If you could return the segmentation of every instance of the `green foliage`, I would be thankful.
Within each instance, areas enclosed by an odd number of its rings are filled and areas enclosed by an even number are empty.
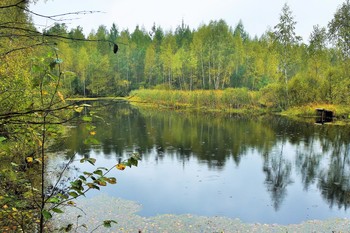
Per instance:
[[[349,23],[350,19],[350,2],[349,0],[345,0],[345,1],[338,9],[334,15],[334,18],[330,21],[328,26],[329,28],[329,36],[332,40],[335,45],[339,48],[344,59],[350,59],[350,46],[349,42],[350,34],[350,27]]]
[[[238,88],[234,89],[230,88],[224,90],[222,98],[224,103],[230,107],[239,108],[246,106],[250,106],[252,103],[252,99],[248,89],[244,88]]]
[[[273,83],[266,86],[260,90],[261,95],[261,99],[259,101],[262,105],[270,108],[274,108],[280,110],[284,109],[286,105],[286,99],[285,90],[284,86],[279,83]]]
[[[160,107],[164,106],[175,109],[182,108],[190,108],[199,109],[197,108],[212,110],[222,110],[227,111],[231,110],[235,108],[246,108],[244,109],[253,108],[253,110],[258,103],[253,97],[256,93],[245,88],[237,88],[235,89],[231,88],[223,91],[219,90],[207,90],[185,91],[180,91],[172,90],[174,91],[164,90],[138,90],[131,92],[132,97],[131,101],[140,101],[155,105]]]
[[[298,76],[297,76],[290,80],[289,87],[289,93],[290,103],[292,106],[299,105],[303,105],[309,103],[314,103],[321,102],[322,100],[322,92],[318,91],[320,90],[319,85],[322,85],[322,80],[319,79],[321,78],[311,77],[305,78]]]
[[[349,91],[341,84],[349,78],[348,39],[348,27],[347,22],[349,1],[347,0],[339,7],[327,28],[322,28],[316,25],[310,35],[309,44],[300,43],[301,39],[295,32],[296,22],[291,9],[287,3],[282,8],[279,20],[272,31],[268,31],[259,37],[251,38],[244,28],[243,22],[239,21],[234,28],[223,20],[214,20],[191,31],[184,21],[175,30],[166,32],[160,27],[155,26],[148,32],[137,26],[132,32],[128,29],[120,30],[114,23],[110,29],[103,25],[90,33],[87,39],[109,40],[120,43],[117,57],[113,52],[107,43],[85,43],[77,42],[68,44],[59,42],[57,46],[59,56],[63,61],[61,65],[64,76],[62,83],[66,94],[88,97],[115,96],[126,96],[132,90],[140,88],[147,88],[169,90],[223,90],[227,88],[245,88],[250,91],[260,91],[259,96],[266,100],[259,101],[284,109],[290,106],[308,101],[317,101],[339,103],[347,102],[348,98],[343,99]],[[72,38],[84,38],[81,26],[68,32],[67,27],[64,23],[55,25],[47,31],[53,34],[59,34],[66,35]],[[317,93],[317,100],[312,98],[307,86],[312,83],[312,93]],[[340,75],[330,75],[330,70],[340,69]],[[177,102],[183,101],[174,98],[168,101]],[[277,91],[274,93],[266,93],[266,91]],[[330,41],[333,47],[328,46]]]
[[[74,118],[80,117],[81,121],[86,123],[89,131],[89,143],[97,143],[94,138],[95,130],[92,120],[98,117],[92,114],[86,115],[83,111],[89,106],[85,104],[71,103],[65,102],[68,95],[88,91],[96,95],[102,92],[106,93],[102,86],[107,86],[105,80],[91,84],[94,77],[88,75],[89,69],[95,72],[104,72],[103,66],[109,66],[109,57],[101,54],[110,51],[108,47],[104,47],[100,44],[91,45],[91,53],[79,43],[68,44],[56,41],[53,36],[65,36],[71,38],[84,39],[82,28],[78,28],[68,33],[65,24],[56,24],[43,34],[36,31],[30,20],[30,12],[26,10],[30,1],[3,0],[0,4],[0,75],[1,79],[0,90],[0,217],[0,228],[2,232],[48,232],[52,230],[47,223],[54,218],[56,214],[64,213],[64,207],[73,205],[72,199],[82,196],[90,189],[97,189],[108,184],[116,184],[116,178],[107,176],[109,170],[102,168],[97,168],[91,173],[84,173],[71,183],[67,190],[57,191],[57,184],[51,188],[48,184],[51,178],[47,172],[48,161],[56,149],[53,145],[60,144],[67,129],[62,125]],[[131,159],[126,161],[124,166],[136,166],[138,157],[134,154]],[[101,62],[88,66],[90,55]],[[57,173],[59,182],[69,164]],[[66,69],[73,66],[82,70],[75,73]],[[108,228],[115,220],[107,220],[102,224]],[[76,50],[84,55],[82,60],[78,60]],[[96,161],[90,158],[85,160],[93,165]],[[65,230],[70,230],[68,225]]]
[[[42,212],[45,220],[49,220],[54,217],[55,214],[64,214],[64,207],[74,206],[75,204],[74,200],[80,197],[85,195],[88,191],[93,189],[97,190],[101,190],[101,188],[106,186],[109,184],[116,184],[117,182],[116,178],[107,176],[113,169],[124,170],[126,166],[132,167],[133,166],[137,166],[140,159],[139,154],[133,154],[126,160],[120,163],[116,164],[109,168],[102,167],[98,167],[90,172],[85,171],[80,174],[75,180],[71,181],[64,194],[60,193],[52,193],[49,198],[45,200],[46,205]],[[91,166],[95,166],[96,160],[95,158],[81,158],[80,163],[88,162]],[[105,220],[101,225],[96,227],[95,229],[101,226],[107,227],[111,227],[111,223],[118,223],[114,220]],[[73,223],[70,228],[69,225],[66,228],[62,229],[66,232],[72,230]]]

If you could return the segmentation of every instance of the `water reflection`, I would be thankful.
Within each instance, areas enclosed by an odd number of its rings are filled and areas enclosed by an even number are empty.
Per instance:
[[[241,164],[243,160],[261,167],[260,170],[249,170],[249,174],[245,177],[231,177],[230,184],[225,183],[216,188],[225,190],[225,186],[235,187],[234,182],[239,182],[242,178],[246,183],[260,179],[269,194],[273,210],[281,215],[285,212],[286,218],[290,211],[299,200],[292,202],[294,196],[310,196],[310,200],[318,206],[326,205],[330,208],[336,207],[340,209],[347,210],[350,200],[350,189],[349,128],[334,126],[320,126],[307,123],[295,122],[282,117],[268,116],[249,118],[225,115],[193,113],[184,113],[141,109],[122,103],[103,105],[97,102],[94,111],[98,117],[96,123],[96,139],[101,142],[101,146],[89,146],[83,143],[89,133],[84,124],[78,124],[67,141],[67,146],[70,150],[67,157],[76,153],[83,156],[100,155],[108,160],[112,159],[117,160],[124,157],[127,153],[135,151],[140,153],[144,161],[154,161],[155,165],[162,166],[170,159],[176,159],[181,165],[184,172],[186,166],[191,167],[194,162],[200,166],[205,165],[209,171],[221,172],[214,175],[220,177],[228,169],[243,169],[247,164]],[[313,218],[346,216],[347,212],[338,212],[320,213],[314,212]],[[228,214],[236,215],[236,210],[227,210]],[[256,192],[265,192],[257,187],[260,183],[256,183]],[[261,158],[261,163],[256,159],[252,161],[255,155]],[[304,212],[302,205],[297,211]],[[230,190],[226,192],[238,192],[241,190]],[[231,168],[230,160],[236,165]],[[228,194],[231,199],[239,198]],[[265,208],[266,204],[262,203],[260,208]],[[315,194],[314,189],[319,189]],[[300,185],[301,189],[297,190]]]
[[[343,144],[338,147],[331,154],[329,167],[321,170],[319,174],[319,181],[318,185],[321,191],[322,195],[328,202],[332,208],[335,204],[339,208],[348,209],[350,202],[350,184],[349,180],[350,176],[350,172],[349,145],[347,144],[345,145]]]
[[[266,175],[265,182],[267,189],[271,194],[274,209],[277,211],[287,194],[287,186],[293,182],[291,178],[291,162],[285,158],[284,159],[283,152],[283,144],[282,146],[281,152],[277,154],[273,154],[265,159],[264,163],[263,170]]]

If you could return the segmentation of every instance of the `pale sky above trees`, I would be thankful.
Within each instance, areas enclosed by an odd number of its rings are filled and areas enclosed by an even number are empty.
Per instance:
[[[291,9],[294,17],[297,22],[296,29],[296,33],[303,37],[304,42],[307,42],[314,25],[326,26],[333,17],[337,9],[345,0],[264,0],[181,0],[173,1],[153,0],[49,0],[44,4],[44,0],[40,0],[37,4],[32,6],[31,10],[42,14],[49,15],[86,10],[100,11],[105,13],[99,13],[70,17],[75,20],[61,21],[67,24],[68,28],[75,27],[78,25],[82,26],[86,35],[93,29],[97,29],[99,25],[105,25],[108,29],[114,22],[120,30],[128,28],[132,32],[137,25],[145,28],[148,32],[154,23],[162,27],[165,31],[170,30],[175,30],[177,26],[181,24],[182,20],[193,29],[195,29],[202,24],[208,24],[210,20],[215,20],[224,19],[228,25],[235,27],[241,18],[246,31],[252,36],[260,36],[269,28],[273,28],[279,21],[279,16],[284,3],[287,2]],[[47,27],[55,23],[51,21],[34,18],[36,24],[41,25],[41,28]]]

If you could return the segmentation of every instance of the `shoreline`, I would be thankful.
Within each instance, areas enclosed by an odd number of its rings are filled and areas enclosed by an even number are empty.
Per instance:
[[[200,233],[198,232],[209,233],[257,232],[276,233],[296,232],[341,233],[350,233],[350,219],[344,219],[338,218],[323,220],[307,220],[300,223],[284,225],[278,224],[250,223],[246,223],[239,219],[218,216],[212,217],[201,216],[189,214],[176,215],[172,214],[166,214],[149,217],[143,217],[137,214],[142,208],[142,206],[133,201],[112,197],[102,193],[90,198],[86,198],[75,200],[79,208],[69,207],[64,214],[55,215],[53,225],[60,227],[64,224],[74,223],[73,229],[77,228],[76,221],[78,225],[85,224],[87,228],[78,226],[79,232],[90,232],[105,220],[115,220],[119,224],[112,224],[112,228],[105,228],[101,226],[93,232],[118,232],[123,233],[130,232],[135,232],[148,233],[146,232],[178,233],[182,232],[189,233]],[[61,226],[57,226],[58,221]],[[78,214],[82,217],[77,218]],[[83,213],[80,209],[84,210]]]
[[[66,99],[69,101],[125,101],[136,107],[157,109],[160,110],[165,110],[181,112],[197,112],[217,114],[227,114],[255,116],[268,115],[277,115],[294,119],[309,121],[308,120],[317,118],[316,109],[324,109],[332,111],[334,114],[332,125],[346,125],[350,124],[350,107],[348,106],[325,104],[311,104],[299,106],[294,106],[284,110],[255,106],[244,106],[237,108],[231,107],[227,108],[219,107],[215,108],[205,105],[200,105],[194,106],[189,103],[181,103],[177,102],[175,103],[160,101],[151,101],[143,100],[139,97],[135,96],[130,96],[126,97],[103,97],[89,98],[79,97]]]

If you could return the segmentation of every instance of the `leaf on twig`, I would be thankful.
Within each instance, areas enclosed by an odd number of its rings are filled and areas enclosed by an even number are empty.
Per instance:
[[[33,163],[33,157],[26,157],[26,159],[25,159],[27,163]]]
[[[60,209],[58,208],[53,208],[52,211],[56,213],[63,213],[65,212]]]
[[[92,136],[96,135],[96,131],[91,131],[88,133]]]
[[[68,194],[74,198],[77,198],[79,196],[78,193],[74,192],[69,192]]]
[[[84,163],[86,161],[93,165],[95,165],[96,159],[94,158],[84,158],[80,160],[80,163]]]
[[[43,211],[42,209],[42,214],[45,220],[48,220],[52,218],[52,214],[48,211],[44,209]]]
[[[85,108],[81,106],[77,106],[77,105],[73,107],[74,111],[78,113],[81,113],[84,109]]]
[[[48,199],[47,202],[50,203],[59,203],[60,201],[60,199],[56,197],[52,197]]]
[[[117,164],[116,167],[118,170],[125,170],[126,166],[125,165],[120,163],[121,164]]]
[[[103,176],[103,174],[102,170],[97,170],[92,173],[102,176]]]
[[[63,94],[59,91],[57,91],[57,93],[58,97],[62,100],[61,101],[65,103],[65,100]]]
[[[112,177],[108,178],[107,177],[106,181],[111,184],[116,184],[117,182],[116,178]]]
[[[112,223],[118,224],[117,223],[117,222],[113,220],[107,220],[103,221],[103,226],[107,228],[110,228]]]

